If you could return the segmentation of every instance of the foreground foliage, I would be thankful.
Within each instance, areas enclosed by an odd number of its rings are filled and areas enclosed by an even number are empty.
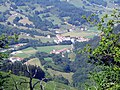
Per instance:
[[[110,15],[107,14],[101,18],[101,21],[97,24],[98,26],[98,30],[101,30],[101,34],[100,37],[101,39],[98,46],[95,48],[90,48],[92,47],[88,45],[84,50],[88,52],[89,54],[89,62],[94,64],[98,67],[99,65],[100,70],[90,74],[92,81],[93,79],[94,85],[95,90],[119,90],[120,88],[120,31],[119,33],[120,25],[120,14],[119,10],[114,10],[112,14]],[[93,22],[86,18],[90,23],[94,23]],[[113,19],[108,20],[108,17],[110,17]],[[91,86],[90,88],[88,84],[88,87],[90,90]]]

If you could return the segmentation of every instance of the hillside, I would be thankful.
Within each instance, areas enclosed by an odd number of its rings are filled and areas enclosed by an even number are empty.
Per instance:
[[[5,90],[16,90],[15,85],[15,81],[16,83],[19,82],[17,85],[17,86],[19,89],[20,90],[29,90],[29,84],[27,83],[28,84],[25,83],[21,85],[20,84],[20,80],[22,83],[22,79],[24,82],[24,80],[29,81],[29,78],[21,76],[16,76],[11,74],[9,78],[7,78],[7,83],[3,83],[5,84]],[[43,81],[42,83],[44,87],[45,90],[53,90],[53,89],[57,90],[55,89],[60,90],[64,90],[62,89],[71,90],[77,90],[75,88],[68,86],[64,84],[59,83],[54,81],[50,81],[46,83],[46,82]],[[39,90],[40,88],[39,84],[37,84],[35,88],[35,90]],[[33,80],[33,84],[39,80],[35,79]],[[7,73],[3,73],[2,71],[2,73],[4,76],[8,74]]]
[[[38,80],[38,79],[47,78],[47,82],[44,82],[45,90],[86,90],[87,84],[92,86],[95,82],[91,83],[89,79],[90,72],[100,71],[102,68],[97,67],[95,63],[88,63],[90,57],[87,55],[90,53],[81,53],[81,50],[87,50],[87,48],[83,48],[87,45],[90,52],[99,45],[100,40],[104,33],[97,28],[102,25],[97,23],[102,20],[103,25],[107,27],[109,24],[105,25],[108,20],[112,20],[108,24],[114,23],[112,22],[117,21],[112,18],[116,14],[115,10],[119,9],[117,15],[119,15],[120,4],[120,0],[63,0],[0,0],[0,71],[3,75],[7,73],[4,72],[10,72],[13,74],[8,79],[8,83],[5,85],[8,86],[6,90],[15,90],[13,81],[11,77],[12,77],[18,82],[22,78],[29,80],[29,76],[27,72],[27,65],[30,69],[32,74],[38,70],[35,77],[34,82]],[[24,84],[23,86],[19,86],[20,90],[28,90],[29,88],[28,84]],[[117,31],[110,37],[119,32],[119,25],[115,24],[114,26]],[[38,84],[34,89],[37,90],[40,88]],[[90,23],[89,21],[95,22],[95,25]],[[88,16],[88,21],[83,18]],[[90,49],[88,44],[90,44],[93,49]],[[107,45],[111,45],[112,41],[107,44]],[[102,19],[103,15],[105,20]],[[117,52],[118,48],[114,51]],[[104,48],[102,46],[101,50]],[[117,38],[120,36],[116,36]],[[112,15],[110,14],[115,13]],[[102,89],[105,90],[107,89]]]

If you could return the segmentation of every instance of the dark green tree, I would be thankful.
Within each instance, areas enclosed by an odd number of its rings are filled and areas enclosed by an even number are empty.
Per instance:
[[[4,83],[8,82],[7,81],[8,76],[9,78],[9,74],[7,75],[3,75],[2,71],[1,73],[1,68],[3,64],[3,62],[4,62],[7,57],[8,59],[9,53],[5,52],[0,52],[0,90],[4,89]],[[5,49],[9,48],[9,44],[10,40],[14,39],[15,41],[19,38],[18,37],[16,34],[13,36],[9,36],[5,34],[2,34],[0,37],[0,49],[3,50],[1,49]]]

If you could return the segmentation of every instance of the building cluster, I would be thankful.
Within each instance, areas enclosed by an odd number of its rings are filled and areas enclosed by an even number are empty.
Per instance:
[[[90,39],[82,37],[76,37],[64,36],[58,34],[57,36],[56,34],[56,37],[57,39],[53,41],[58,44],[64,42],[68,42],[75,43],[75,41],[82,42],[87,41],[91,40]]]
[[[22,46],[26,45],[27,43],[20,43],[20,44],[10,45],[10,48],[7,49],[1,49],[0,52],[7,52],[7,51],[13,51],[13,52],[11,53],[11,55],[20,54],[20,53],[24,53],[22,51],[16,51],[17,50],[17,48],[21,47]],[[21,61],[24,60],[24,58],[20,58],[20,57],[11,57],[9,58],[10,61],[15,62],[15,61]],[[15,50],[15,51],[14,51]]]
[[[68,52],[70,52],[70,49],[68,48],[64,48],[60,50],[56,50],[54,49],[49,53],[52,54],[60,54],[63,53],[61,54]]]
[[[28,43],[22,43],[14,45],[15,49],[16,48],[26,45]]]

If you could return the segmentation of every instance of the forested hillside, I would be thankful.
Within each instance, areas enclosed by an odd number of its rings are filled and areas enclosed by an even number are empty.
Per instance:
[[[0,0],[0,90],[119,90],[120,88],[120,8],[120,4],[119,0],[57,0]]]

